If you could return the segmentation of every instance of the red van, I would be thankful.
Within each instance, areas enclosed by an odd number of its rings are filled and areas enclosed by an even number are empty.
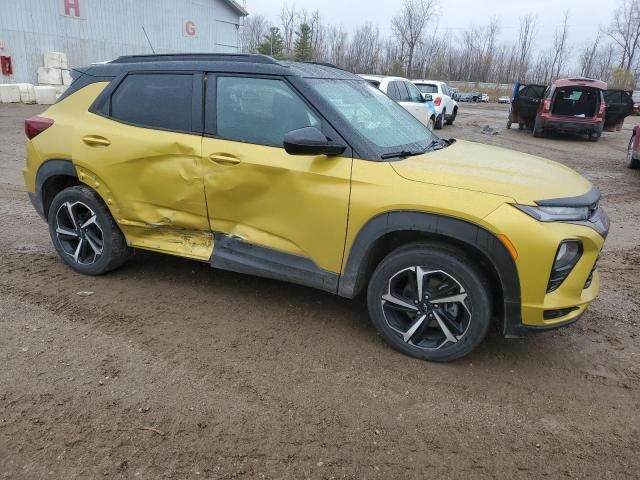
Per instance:
[[[605,82],[597,80],[580,78],[558,80],[551,86],[521,84],[512,104],[509,122],[518,123],[521,129],[526,128],[532,130],[535,137],[540,137],[546,132],[554,131],[564,133],[584,134],[592,141],[598,141],[603,130],[620,129],[626,117],[633,113],[633,100],[628,92],[621,90],[609,90]]]

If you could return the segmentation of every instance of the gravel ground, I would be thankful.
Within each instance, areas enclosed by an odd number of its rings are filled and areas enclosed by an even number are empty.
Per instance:
[[[141,478],[148,479],[225,478],[412,479],[435,478],[637,478],[640,467],[640,369],[639,365],[640,257],[640,172],[625,169],[622,163],[634,118],[628,118],[623,132],[605,134],[599,143],[563,138],[534,139],[530,134],[512,129],[491,137],[480,133],[482,126],[505,127],[506,106],[462,104],[457,123],[440,133],[548,157],[575,168],[601,188],[613,226],[600,266],[603,278],[602,294],[581,321],[568,329],[511,341],[492,334],[474,354],[454,364],[440,365],[413,360],[388,349],[370,325],[363,301],[350,301],[306,288],[209,269],[205,264],[142,252],[121,270],[100,278],[82,277],[64,266],[54,253],[46,228],[26,199],[21,174],[24,146],[23,119],[43,110],[38,106],[0,105],[0,363],[0,479]],[[94,291],[91,297],[78,296],[79,291]]]

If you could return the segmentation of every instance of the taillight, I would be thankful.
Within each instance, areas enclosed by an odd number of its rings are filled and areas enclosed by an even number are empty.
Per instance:
[[[435,106],[440,106],[442,101],[442,97],[439,96],[435,98],[434,103]]]
[[[598,117],[602,117],[605,115],[606,105],[605,103],[601,103],[600,106],[598,114]]]
[[[543,107],[543,113],[549,113],[551,109],[551,100],[552,99],[548,98],[544,100]]]
[[[48,118],[37,116],[35,116],[25,120],[25,133],[28,139],[32,139],[50,127],[54,124],[54,120]]]

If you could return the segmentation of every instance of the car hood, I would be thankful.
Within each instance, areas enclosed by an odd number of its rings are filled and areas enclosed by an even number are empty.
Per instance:
[[[466,141],[458,140],[452,146],[436,151],[391,163],[392,167],[398,175],[408,180],[475,191],[507,197],[521,204],[534,204],[536,201],[579,196],[591,190],[592,186],[588,180],[571,169],[556,162],[539,157],[497,147]]]

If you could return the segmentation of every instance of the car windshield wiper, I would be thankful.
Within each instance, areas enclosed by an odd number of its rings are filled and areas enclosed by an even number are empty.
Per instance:
[[[400,158],[421,155],[429,151],[433,151],[442,149],[447,147],[456,142],[454,138],[448,140],[439,138],[429,143],[426,148],[416,151],[403,150],[396,152],[388,153],[381,155],[381,159]]]

